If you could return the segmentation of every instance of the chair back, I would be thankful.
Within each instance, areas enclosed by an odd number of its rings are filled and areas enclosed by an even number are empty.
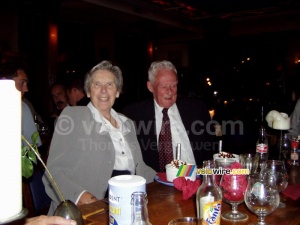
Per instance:
[[[33,174],[29,179],[25,180],[23,180],[23,191],[24,207],[28,209],[29,213],[28,217],[29,216],[47,215],[51,201],[50,197],[49,197],[45,191],[45,189],[44,185],[42,181],[42,178],[44,171],[43,171],[37,167],[36,167]]]

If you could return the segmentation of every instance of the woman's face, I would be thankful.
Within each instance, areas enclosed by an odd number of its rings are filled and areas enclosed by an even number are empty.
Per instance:
[[[90,93],[87,94],[88,97],[90,97],[91,101],[95,108],[97,108],[101,114],[110,113],[110,110],[114,104],[115,100],[115,99],[119,97],[119,93],[116,86],[115,81],[115,77],[110,71],[104,70],[98,70],[92,74],[92,80],[90,89]]]

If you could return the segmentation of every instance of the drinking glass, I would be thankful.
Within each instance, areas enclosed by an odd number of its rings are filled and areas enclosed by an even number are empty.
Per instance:
[[[265,217],[275,211],[279,204],[279,200],[280,200],[278,191],[274,182],[273,182],[275,178],[271,175],[267,174],[251,174],[248,178],[248,183],[244,198],[246,206],[248,207],[250,211],[258,216],[258,223],[253,223],[250,225],[268,225],[265,222]]]
[[[286,132],[283,137],[281,132],[281,136],[278,144],[279,154],[279,160],[283,160],[286,164],[289,158],[289,154],[291,149],[291,143],[288,137],[288,135]]]
[[[220,185],[223,195],[223,201],[228,203],[232,206],[232,210],[228,212],[223,212],[221,215],[222,218],[226,220],[237,221],[245,221],[248,219],[248,215],[237,210],[238,205],[244,202],[244,196],[247,186],[247,176],[245,175],[240,175],[224,174],[222,177]]]
[[[236,160],[231,158],[219,158],[214,160],[214,164],[216,169],[219,169],[219,173],[215,175],[215,180],[217,185],[219,186],[223,173],[222,175],[221,171],[222,173],[221,169],[229,169],[234,162],[236,162]]]
[[[248,169],[249,169],[250,174],[252,174],[256,172],[258,166],[259,156],[255,154],[251,154],[249,153],[247,154],[241,154],[240,157],[240,163],[241,163],[243,168]]]
[[[275,179],[274,182],[275,182],[279,193],[280,193],[287,187],[288,183],[288,177],[284,162],[280,160],[268,160],[265,167],[263,171],[263,173],[267,173],[273,175]],[[280,202],[278,207],[281,208],[285,208],[285,203]]]

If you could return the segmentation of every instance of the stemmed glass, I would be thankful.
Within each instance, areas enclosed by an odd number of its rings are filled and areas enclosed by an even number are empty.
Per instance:
[[[248,215],[244,213],[238,211],[237,208],[240,203],[244,202],[244,194],[246,190],[247,186],[247,180],[246,175],[238,175],[224,174],[222,177],[220,184],[220,187],[222,191],[223,195],[223,201],[227,202],[228,203],[232,206],[232,210],[228,212],[221,213],[221,217],[226,220],[239,221],[244,221],[248,219]]]
[[[246,206],[250,209],[249,210],[258,216],[258,223],[254,223],[250,225],[268,225],[265,222],[265,217],[273,212],[278,206],[280,200],[278,191],[274,182],[273,182],[275,178],[271,175],[267,174],[251,174],[248,178],[248,183],[244,198]]]
[[[236,160],[231,158],[219,158],[214,160],[215,168],[218,169],[219,173],[217,174],[215,174],[215,180],[217,185],[219,186],[222,176],[221,170],[224,169],[229,169],[231,166]]]
[[[263,171],[263,173],[267,173],[273,175],[275,179],[276,185],[279,193],[280,193],[287,187],[288,183],[288,177],[287,172],[285,168],[284,162],[280,160],[268,160]],[[285,203],[280,202],[278,207],[281,208],[285,208]]]

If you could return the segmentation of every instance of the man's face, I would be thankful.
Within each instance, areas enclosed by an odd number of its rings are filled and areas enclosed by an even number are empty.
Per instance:
[[[24,70],[19,69],[18,71],[17,69],[17,77],[14,77],[13,79],[15,82],[15,86],[17,90],[21,92],[21,95],[23,99],[24,94],[29,91],[28,90],[27,83],[28,85],[28,79],[27,75]]]
[[[158,70],[155,80],[151,83],[150,81],[147,82],[147,86],[150,92],[152,92],[154,98],[158,104],[160,106],[164,108],[169,108],[176,102],[177,96],[177,85],[178,81],[175,72],[169,69],[162,69]]]
[[[67,90],[67,95],[69,102],[70,105],[72,106],[76,106],[77,102],[77,96],[76,98],[78,90],[77,88],[71,88],[71,90]]]
[[[68,104],[68,103],[65,90],[63,86],[61,85],[56,85],[52,87],[51,92],[52,98],[54,102],[58,109],[63,110]]]

